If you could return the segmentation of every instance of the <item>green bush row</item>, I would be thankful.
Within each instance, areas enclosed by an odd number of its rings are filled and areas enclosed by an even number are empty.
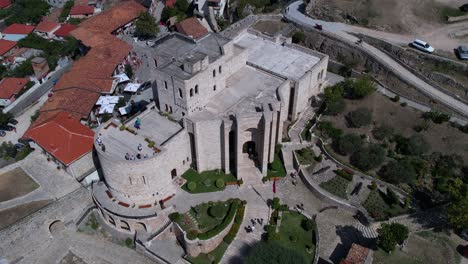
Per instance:
[[[235,217],[234,222],[230,230],[227,235],[223,238],[223,241],[229,244],[233,241],[240,228],[244,216],[245,210],[245,205],[242,204],[242,205],[238,207],[236,216]]]
[[[353,175],[350,174],[343,170],[335,170],[334,172],[339,176],[349,181],[352,181],[353,179]]]
[[[217,235],[229,225],[231,221],[234,217],[240,204],[240,200],[239,199],[235,199],[232,203],[226,216],[221,224],[210,230],[204,233],[201,233],[197,235],[198,239],[202,240],[206,240],[211,238]]]

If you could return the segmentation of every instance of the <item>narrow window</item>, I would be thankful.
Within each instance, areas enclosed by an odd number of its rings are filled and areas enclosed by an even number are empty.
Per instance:
[[[168,89],[167,81],[164,81],[165,90],[166,89]]]
[[[131,177],[129,177],[130,185],[132,185],[132,181]]]
[[[142,176],[143,180],[143,184],[146,185],[146,181],[145,176]]]
[[[172,107],[173,106],[169,106],[169,112],[172,113],[173,112]]]
[[[155,58],[154,61],[155,67],[157,67],[158,66],[157,61]]]
[[[216,85],[213,86],[213,91],[216,91]]]
[[[178,92],[179,90],[179,97],[182,98],[183,98],[183,94],[182,89],[179,88]]]
[[[196,85],[195,88],[195,94],[198,94],[198,85]]]
[[[222,66],[219,66],[218,71],[220,75],[222,72]]]
[[[193,89],[190,89],[190,97],[193,97]]]
[[[168,112],[169,108],[167,104],[165,104],[165,112]]]
[[[185,116],[185,112],[182,112],[182,116]]]
[[[216,77],[216,70],[213,70],[213,77]]]

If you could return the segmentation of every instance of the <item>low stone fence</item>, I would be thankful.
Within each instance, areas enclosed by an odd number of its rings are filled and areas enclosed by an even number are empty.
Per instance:
[[[202,253],[208,253],[212,251],[222,242],[224,237],[228,234],[234,222],[235,216],[238,213],[236,212],[227,227],[222,231],[218,234],[211,238],[204,240],[197,238],[190,240],[187,238],[187,234],[177,223],[173,222],[174,232],[179,241],[182,245],[186,251],[189,256],[195,257]]]
[[[468,15],[464,15],[462,16],[454,16],[456,17],[448,16],[447,18],[447,22],[451,23],[460,22],[466,20],[468,20]]]

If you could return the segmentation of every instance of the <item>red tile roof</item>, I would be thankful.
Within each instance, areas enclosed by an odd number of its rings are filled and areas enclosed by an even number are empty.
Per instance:
[[[369,254],[369,249],[365,247],[353,243],[350,250],[349,251],[344,263],[349,264],[364,264]]]
[[[207,29],[201,24],[197,18],[193,17],[184,20],[180,22],[175,25],[178,32],[182,33],[195,39],[198,39],[204,36],[208,33]]]
[[[4,78],[0,83],[0,98],[3,99],[7,99],[18,93],[24,87],[28,81],[26,78]]]
[[[35,31],[47,33],[49,33],[59,28],[60,26],[60,24],[55,22],[45,21],[43,21],[39,23],[36,28]]]
[[[59,37],[65,37],[70,35],[70,32],[77,28],[77,26],[70,24],[63,24],[58,30],[54,32],[54,36],[55,35]]]
[[[94,8],[93,6],[83,5],[74,5],[70,10],[70,15],[89,15],[94,13]]]
[[[20,24],[14,23],[16,24],[13,24],[4,29],[2,33],[5,34],[12,34],[27,35],[33,31],[35,27],[30,25]]]
[[[31,139],[64,164],[68,165],[82,157],[93,149],[94,133],[93,131],[78,121],[71,115],[65,112],[60,112],[53,117],[39,125],[27,131],[24,137]]]
[[[2,56],[16,46],[17,42],[5,40],[4,39],[0,39],[0,56]]]
[[[11,1],[9,0],[0,0],[0,9],[3,9],[9,7],[11,5]]]
[[[176,1],[177,0],[166,0],[165,2],[165,6],[168,7],[173,7]]]

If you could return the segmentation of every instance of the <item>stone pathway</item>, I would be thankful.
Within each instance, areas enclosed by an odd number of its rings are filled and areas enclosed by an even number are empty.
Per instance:
[[[309,106],[301,115],[297,121],[298,122],[294,123],[290,130],[288,132],[292,142],[302,142],[301,135],[302,132],[308,123],[313,117],[315,114],[315,110],[313,107]]]

